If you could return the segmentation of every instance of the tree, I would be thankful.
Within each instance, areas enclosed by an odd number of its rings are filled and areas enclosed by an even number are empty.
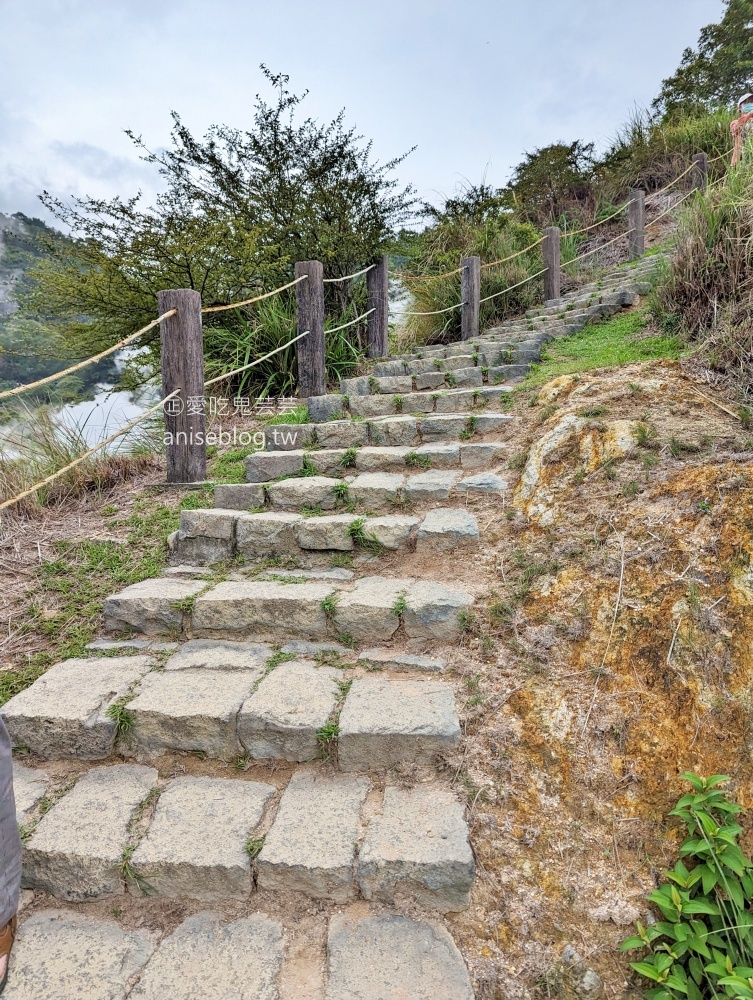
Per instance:
[[[559,219],[563,214],[588,204],[592,199],[592,181],[595,167],[594,144],[577,140],[571,143],[556,143],[526,154],[524,159],[516,168],[507,189],[508,201],[522,217],[539,224],[545,224]]]
[[[143,207],[141,196],[110,199],[76,198],[66,203],[45,191],[41,200],[71,235],[45,239],[46,257],[33,272],[36,285],[23,304],[26,315],[44,319],[66,348],[80,354],[111,343],[155,317],[155,295],[161,288],[188,287],[200,290],[205,304],[236,301],[290,280],[295,260],[320,258],[330,276],[344,275],[365,265],[386,245],[396,227],[413,216],[414,202],[412,188],[401,188],[393,173],[405,156],[381,164],[373,160],[372,146],[345,123],[343,110],[326,125],[309,118],[297,120],[304,96],[287,91],[288,77],[261,69],[278,94],[271,104],[257,96],[248,131],[215,125],[202,140],[194,137],[175,112],[170,149],[153,154],[132,131],[127,133],[162,177],[164,190],[152,206]],[[327,286],[329,308],[338,315],[347,310],[352,296],[364,293],[345,284]],[[211,321],[226,324],[235,321],[229,313]]]
[[[684,51],[680,66],[674,74],[663,81],[661,91],[653,103],[653,108],[667,120],[688,113],[708,111],[735,103],[741,94],[753,88],[753,0],[723,0],[725,9],[720,23],[708,25],[701,30],[697,50],[689,48]]]

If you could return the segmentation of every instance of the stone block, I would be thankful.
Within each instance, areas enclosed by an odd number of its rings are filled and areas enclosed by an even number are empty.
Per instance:
[[[274,651],[270,644],[238,642],[210,639],[193,639],[181,645],[178,651],[166,661],[164,671],[196,670],[241,671],[252,671],[257,678],[264,669],[267,661]]]
[[[441,584],[430,581],[414,581],[408,589],[406,596],[406,608],[403,615],[403,621],[406,635],[410,638],[443,639],[453,639],[457,637],[459,629],[459,613],[469,608],[473,603],[473,597],[466,592],[448,588]]]
[[[114,702],[128,693],[131,688],[154,664],[148,656],[123,656],[85,659],[71,659],[53,666],[30,686],[9,700],[2,708],[2,716],[14,745],[27,745],[35,755],[48,759],[71,758],[90,760],[104,759],[113,751],[116,735],[116,723],[106,713]]]
[[[407,394],[403,397],[402,412],[414,414],[429,413],[434,411],[434,400],[431,394],[420,392],[412,392]]]
[[[358,657],[358,664],[369,670],[387,670],[397,672],[410,672],[443,673],[446,668],[446,661],[442,658],[432,658],[407,654],[391,649],[377,647],[364,650]]]
[[[388,415],[397,412],[394,400],[395,397],[391,395],[377,395],[368,396],[358,396],[354,397],[350,400],[349,407],[351,414],[356,417],[369,418]]]
[[[361,473],[350,483],[350,494],[353,498],[368,508],[381,506],[389,503],[395,499],[405,480],[403,475],[388,473]]]
[[[375,377],[398,376],[406,374],[406,364],[403,360],[378,361],[373,367],[373,374]]]
[[[343,394],[330,394],[321,396],[311,396],[307,398],[307,403],[309,419],[312,423],[325,422],[337,419],[342,419],[345,402]]]
[[[483,375],[481,367],[469,367],[455,370],[454,374],[457,387],[481,387],[483,384]]]
[[[292,510],[299,510],[305,507],[319,507],[325,510],[335,508],[337,500],[334,490],[340,480],[321,476],[309,476],[272,483],[267,486],[267,493],[272,507],[279,509]]]
[[[410,789],[391,786],[385,789],[382,812],[370,821],[359,854],[357,881],[365,898],[390,904],[408,897],[425,907],[443,912],[456,911],[468,908],[475,867],[463,808],[450,790],[432,783]]]
[[[418,425],[415,417],[408,415],[387,417],[383,420],[375,420],[370,423],[370,439],[372,444],[376,445],[399,446],[411,446],[417,443],[418,433]]]
[[[328,623],[321,603],[335,591],[332,585],[321,583],[305,583],[287,584],[270,581],[266,582],[222,582],[196,600],[193,616],[193,631],[204,637],[252,636],[288,639],[294,637],[313,639],[326,638]]]
[[[356,642],[367,640],[376,641],[386,641],[394,635],[399,625],[399,615],[394,609],[410,581],[389,579],[380,577],[364,577],[356,581],[352,589],[340,594],[335,614],[335,622],[339,631],[351,635]]]
[[[204,581],[164,578],[153,578],[131,585],[119,593],[106,599],[104,605],[104,630],[111,632],[135,632],[148,635],[161,635],[180,632],[183,628],[184,612],[180,605],[201,592],[205,586]]]
[[[40,821],[26,845],[24,859],[24,886],[46,890],[59,898],[71,901],[87,901],[125,892],[120,867],[123,848],[127,842],[129,825],[143,801],[157,784],[158,773],[154,768],[133,764],[124,764],[108,767],[96,767],[84,775],[77,783]]]
[[[369,428],[366,422],[343,420],[316,425],[316,435],[318,444],[324,448],[352,448],[369,444]]]
[[[386,447],[372,446],[359,449],[356,454],[356,468],[359,472],[398,471],[404,469],[406,456],[411,450],[407,447]]]
[[[274,786],[257,782],[199,776],[183,776],[174,779],[160,796],[149,830],[133,854],[132,865],[135,875],[142,878],[157,894],[174,898],[187,897],[203,901],[246,900],[251,892],[251,861],[244,846],[261,822],[266,805],[275,793]]]
[[[134,722],[130,736],[135,744],[153,754],[168,750],[200,751],[213,758],[230,759],[240,752],[236,722],[237,712],[263,673],[263,667],[258,666],[254,669],[229,671],[194,669],[155,672],[145,678],[135,699],[127,706]]]
[[[351,514],[342,514],[319,517],[306,518],[297,523],[294,529],[295,538],[299,547],[305,550],[329,550],[350,551],[355,545],[347,530],[357,518]]]
[[[388,393],[401,394],[410,393],[413,388],[412,376],[403,374],[402,375],[390,376],[377,378],[377,391],[382,394]]]
[[[263,485],[255,483],[245,483],[243,484],[216,484],[215,489],[215,506],[219,508],[241,510],[245,511],[265,506],[265,498]]]
[[[357,377],[340,380],[340,393],[351,398],[358,396],[366,396],[371,393],[370,384],[370,380],[368,376]]]
[[[380,517],[367,518],[364,527],[367,535],[372,536],[385,548],[391,550],[396,550],[407,545],[420,522],[420,518],[406,515],[387,515]]]
[[[93,918],[69,911],[44,910],[33,914],[20,925],[10,964],[10,977],[5,996],[9,1000],[123,1000],[133,979],[151,958],[157,941],[157,934],[144,929],[123,931],[116,923]],[[179,1000],[174,993],[169,1000]]]
[[[198,1000],[224,1000],[231,997],[241,1000],[279,1000],[278,982],[283,960],[283,933],[281,924],[261,914],[256,914],[224,924],[220,915],[204,912],[187,918],[174,932],[164,939],[136,985],[128,995],[131,1000]]]
[[[339,726],[338,759],[342,771],[361,771],[389,769],[402,764],[432,765],[439,754],[456,746],[460,739],[460,728],[451,685],[429,680],[391,680],[376,676],[363,676],[355,679],[341,711]]]
[[[435,413],[464,413],[472,409],[474,404],[474,395],[472,391],[468,390],[453,390],[440,394],[436,400],[435,409]]]
[[[464,416],[452,414],[433,414],[435,415],[422,418],[420,422],[420,430],[422,439],[426,442],[439,438],[456,437],[465,429],[466,420]]]
[[[303,657],[314,657],[320,653],[330,651],[336,652],[344,656],[350,654],[351,650],[344,646],[334,642],[311,642],[303,640],[293,640],[286,643],[280,647],[280,651],[285,654],[290,654]]]
[[[295,451],[308,448],[313,442],[316,436],[316,430],[319,425],[313,424],[278,424],[268,425],[265,429],[265,448],[268,452]]]
[[[492,383],[522,378],[526,375],[530,368],[529,364],[506,364],[490,367],[488,373],[489,382]]]
[[[415,376],[415,389],[419,391],[422,390],[431,390],[438,389],[445,385],[445,378],[443,372],[433,371],[427,371],[426,373]]]
[[[460,463],[460,447],[457,443],[437,444],[432,443],[420,446],[415,453],[420,457],[429,459],[432,468],[437,469],[456,468]]]
[[[326,899],[341,903],[353,898],[356,893],[353,881],[353,868],[360,825],[360,815],[369,787],[367,779],[340,774],[326,775],[312,771],[296,771],[282,797],[276,818],[257,861],[259,887],[278,892],[298,891],[317,899]]]
[[[418,530],[416,548],[419,553],[452,551],[477,547],[479,542],[479,531],[476,517],[468,511],[461,508],[435,508],[428,513]]]
[[[346,471],[343,465],[343,461],[346,455],[346,449],[323,449],[307,453],[309,460],[315,469],[318,475],[333,477]]]
[[[325,726],[334,709],[338,693],[336,683],[340,675],[334,668],[318,667],[313,661],[293,660],[279,665],[261,681],[257,689],[243,704],[238,719],[238,735],[245,749],[256,759],[282,759],[294,762],[302,762],[314,759],[318,753],[317,732]]]
[[[463,469],[472,469],[483,468],[491,464],[500,459],[502,449],[498,445],[487,443],[469,443],[461,445],[460,452],[460,463]]]
[[[435,364],[433,358],[419,358],[408,363],[408,372],[412,375],[418,377],[429,375],[439,375],[443,382],[443,376]]]
[[[474,992],[465,963],[450,934],[444,927],[388,913],[375,914],[359,909],[335,914],[330,919],[328,937],[328,981],[326,1000],[400,1000],[408,996],[413,1000],[474,1000]]]
[[[438,470],[430,470],[426,472],[407,478],[403,492],[406,499],[415,502],[435,502],[442,501],[447,499],[454,484],[458,477],[457,473]]]
[[[186,564],[207,565],[231,559],[234,553],[236,511],[214,508],[213,509],[181,510],[179,529],[176,536],[171,536],[171,560]]]
[[[472,355],[468,353],[466,347],[466,353],[454,356],[449,356],[443,361],[442,368],[444,371],[455,372],[464,370],[470,367],[474,367],[475,363]]]
[[[511,415],[505,414],[481,413],[476,417],[477,433],[482,434],[497,432],[503,428],[513,419]]]
[[[258,484],[270,482],[282,477],[292,476],[296,474],[302,469],[305,452],[301,447],[295,450],[282,451],[256,452],[245,459],[246,476],[250,484]],[[263,500],[257,506],[263,504]]]
[[[46,793],[49,783],[49,775],[44,770],[25,767],[14,761],[12,765],[12,777],[16,811],[16,817],[19,827],[24,825],[39,801]]]
[[[484,472],[465,478],[458,482],[455,488],[457,493],[462,494],[499,494],[507,489],[507,485],[506,481],[496,474],[488,472]]]
[[[264,513],[239,515],[236,524],[236,547],[239,554],[245,557],[253,559],[266,556],[282,556],[291,555],[299,551],[295,535],[295,526],[303,519],[301,514],[274,512]]]

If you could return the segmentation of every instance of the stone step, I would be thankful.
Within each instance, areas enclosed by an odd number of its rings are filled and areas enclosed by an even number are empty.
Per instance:
[[[463,374],[458,381],[452,374],[452,381],[447,383],[448,388],[435,391],[411,391],[404,394],[374,393],[367,391],[358,395],[331,394],[326,396],[311,396],[307,401],[309,416],[311,423],[344,419],[351,417],[366,419],[404,413],[422,414],[427,413],[460,413],[481,409],[498,403],[503,396],[510,391],[509,387],[493,384],[498,375],[497,367],[483,368],[479,367],[467,370],[474,373],[472,377]],[[531,349],[527,348],[519,352],[515,362],[530,363]],[[494,352],[502,367],[507,368],[513,359],[507,357],[507,352]],[[489,381],[490,385],[484,385],[485,378]],[[466,390],[457,386],[470,386]]]
[[[68,903],[101,900],[131,892],[211,903],[249,900],[255,887],[275,893],[293,892],[340,904],[362,898],[390,905],[409,899],[426,909],[445,913],[468,908],[475,869],[463,807],[449,787],[434,781],[408,788],[388,783],[383,790],[366,775],[333,771],[327,764],[297,769],[283,786],[238,778],[185,775],[161,781],[155,768],[128,763],[93,768],[59,796],[26,839],[24,847],[24,887],[43,890]],[[414,731],[423,725],[435,726],[448,710],[435,693],[435,704],[413,719]],[[399,736],[411,752],[422,738],[421,753],[414,753],[415,763],[431,761],[428,736],[404,731]],[[405,682],[397,687],[442,687],[429,681]],[[394,697],[383,707],[382,719],[399,703]],[[409,709],[416,698],[405,694]],[[384,758],[384,740],[376,748]]]
[[[377,555],[402,549],[421,552],[444,552],[478,547],[479,531],[476,517],[465,508],[434,508],[425,517],[403,514],[389,514],[382,516],[360,516],[355,513],[342,513],[325,516],[304,517],[300,514],[281,514],[276,512],[248,514],[219,509],[203,512],[199,518],[194,511],[182,511],[180,528],[170,539],[170,561],[180,564],[207,565],[232,559],[236,554],[253,561],[269,557],[295,557],[303,553],[362,550]],[[386,474],[362,474],[374,480]],[[306,480],[288,480],[283,482],[301,483]]]
[[[466,405],[466,412],[435,413],[415,416],[406,414],[379,417],[367,420],[338,419],[325,422],[298,424],[280,424],[268,426],[265,431],[265,446],[267,451],[289,451],[305,449],[315,446],[325,449],[339,448],[350,449],[366,445],[379,446],[406,446],[415,448],[424,443],[453,440],[467,440],[500,431],[511,418],[508,414],[471,411]],[[507,391],[506,387],[495,387]]]
[[[196,1000],[197,996],[219,1000],[235,997],[250,1000],[299,1000],[298,984],[300,971],[295,950],[287,947],[299,931],[294,920],[289,924],[259,912],[228,921],[222,914],[205,911],[187,917],[172,931],[163,935],[152,928],[159,923],[147,920],[144,928],[123,927],[113,920],[72,911],[46,910],[22,918],[11,959],[6,1000],[127,1000]],[[435,921],[415,919],[360,904],[320,916],[326,931],[326,964],[312,959],[305,975],[315,983],[316,996],[337,1000],[404,1000],[409,985],[411,1000],[473,1000],[474,993],[466,965],[449,932]],[[311,942],[312,953],[318,957],[318,943]]]
[[[481,470],[502,459],[506,451],[505,445],[496,443],[468,443],[462,442],[432,443],[413,448],[409,446],[364,446],[353,449],[341,449],[298,450],[282,452],[256,452],[246,458],[246,476],[249,483],[267,483],[301,474],[308,471],[317,475],[344,476],[350,472],[405,472],[415,469],[423,470],[460,468],[470,470]],[[218,503],[217,506],[232,506]]]

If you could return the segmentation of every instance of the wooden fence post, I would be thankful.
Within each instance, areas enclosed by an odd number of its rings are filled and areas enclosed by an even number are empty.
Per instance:
[[[204,365],[201,302],[200,292],[189,289],[159,291],[157,298],[159,315],[176,308],[177,312],[160,323],[162,384],[164,397],[180,387],[181,393],[165,404],[164,415],[167,464],[167,483],[191,483],[204,481],[206,476]]]
[[[471,256],[461,259],[462,274],[461,287],[462,304],[461,315],[461,340],[466,341],[479,336],[480,288],[480,269],[481,261],[479,256]]]
[[[628,213],[628,224],[630,232],[628,237],[629,245],[629,260],[636,260],[642,257],[645,251],[645,191],[641,189],[632,189]]]
[[[311,260],[295,263],[295,278],[307,275],[307,279],[296,284],[297,333],[301,334],[308,331],[308,335],[297,342],[298,382],[298,393],[301,398],[326,394],[323,265],[319,261]]]
[[[373,358],[380,358],[387,357],[389,353],[388,338],[388,255],[382,255],[366,276],[367,290],[367,310],[373,309],[367,319],[367,327],[368,357]]]
[[[545,238],[542,245],[542,250],[545,268],[544,279],[544,301],[558,300],[560,296],[561,278],[561,229],[555,225],[545,228]]]
[[[692,158],[693,168],[691,172],[691,177],[693,184],[693,188],[705,193],[707,189],[708,177],[708,155],[704,152],[695,154]]]

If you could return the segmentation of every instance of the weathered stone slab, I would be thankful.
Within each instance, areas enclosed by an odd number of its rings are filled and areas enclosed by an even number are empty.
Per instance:
[[[485,472],[469,477],[463,479],[456,484],[456,493],[498,494],[507,489],[507,482],[499,476],[489,472]]]
[[[395,650],[376,647],[363,651],[358,658],[358,664],[370,670],[388,670],[398,672],[410,672],[443,673],[446,668],[446,660],[442,658],[433,658],[402,653]]]
[[[309,476],[301,478],[289,479],[269,484],[267,488],[267,493],[272,506],[279,509],[298,510],[304,507],[320,507],[324,510],[331,509],[336,506],[336,495],[334,491],[339,482],[337,479],[320,476]]]
[[[347,420],[316,424],[316,434],[318,443],[325,448],[349,448],[369,444],[369,431],[367,423]]]
[[[402,397],[401,412],[411,414],[433,413],[435,401],[430,394],[423,392],[411,392]]]
[[[446,437],[456,437],[464,430],[466,423],[466,417],[453,414],[435,414],[435,415],[422,418],[420,422],[420,431],[424,442]]]
[[[407,447],[387,447],[371,446],[359,449],[356,455],[356,469],[360,472],[369,472],[398,471],[405,467],[405,457],[411,450]]]
[[[463,445],[460,450],[460,458],[461,466],[465,469],[472,469],[483,468],[491,464],[501,456],[502,449],[498,445],[487,443],[472,443]]]
[[[529,364],[512,364],[507,364],[492,366],[489,368],[488,377],[491,383],[516,379],[523,378],[531,368]]]
[[[23,826],[41,798],[45,795],[49,784],[49,776],[44,770],[25,767],[14,761],[12,765],[13,790],[15,800],[17,824]]]
[[[311,396],[307,398],[308,413],[310,421],[314,423],[323,422],[342,418],[345,401],[343,394],[331,394],[322,396]]]
[[[315,469],[318,475],[330,477],[335,477],[345,471],[343,464],[346,454],[346,449],[324,449],[307,453],[309,461]]]
[[[302,519],[301,514],[276,512],[271,511],[267,513],[243,514],[238,516],[236,527],[236,546],[239,554],[249,558],[258,558],[262,556],[283,556],[296,553],[298,549],[294,528]]]
[[[461,508],[435,508],[427,514],[418,530],[416,548],[417,552],[443,552],[477,547],[479,542],[479,531],[476,517],[470,512]]]
[[[23,884],[27,887],[43,889],[62,899],[73,901],[85,901],[123,893],[124,887],[120,869],[123,848],[127,841],[129,824],[143,801],[157,783],[158,773],[154,768],[131,764],[92,768],[41,820],[25,848]]]
[[[307,447],[315,440],[317,424],[278,424],[269,426],[264,430],[266,451],[296,451]]]
[[[380,361],[373,366],[373,374],[377,377],[405,375],[406,371],[405,362],[401,360]]]
[[[352,580],[355,575],[353,571],[337,567],[333,567],[325,569],[303,570],[285,570],[276,567],[259,575],[257,579],[267,579],[274,580],[279,578],[295,580],[316,580],[346,582]]]
[[[483,385],[483,375],[481,367],[466,367],[468,368],[456,369],[454,372],[455,380],[458,387],[479,387]]]
[[[505,414],[482,413],[477,415],[476,420],[477,430],[479,434],[493,433],[502,429],[507,423],[513,419],[511,415]]]
[[[295,526],[294,533],[299,547],[305,550],[332,550],[349,551],[354,548],[354,542],[347,530],[356,519],[356,515],[348,514],[341,514],[321,517],[315,517],[304,519]]]
[[[395,397],[392,395],[372,395],[368,396],[352,396],[349,402],[349,408],[352,415],[359,417],[368,418],[388,415],[397,412],[395,402]]]
[[[125,655],[129,654],[150,653],[175,650],[179,647],[177,642],[168,642],[150,639],[107,640],[98,639],[86,645],[87,651],[96,652],[114,652]]]
[[[349,397],[362,396],[368,396],[371,392],[369,376],[357,376],[359,377],[348,378],[340,380],[340,390],[341,394]]]
[[[215,507],[226,509],[242,510],[247,511],[264,506],[265,500],[263,485],[250,483],[242,484],[216,484],[215,489]]]
[[[280,647],[280,651],[285,654],[291,654],[296,656],[309,657],[313,657],[320,653],[327,652],[336,652],[342,655],[349,654],[351,651],[346,647],[340,644],[332,642],[311,642],[299,640],[295,640],[286,643]]]
[[[157,935],[145,930],[123,930],[114,922],[98,920],[69,911],[46,911],[33,914],[21,924],[11,958],[9,983],[3,996],[7,1000],[123,1000],[130,981],[145,965],[155,950]]]
[[[216,508],[208,509],[186,510],[181,512],[179,531],[169,539],[171,561],[199,565],[207,565],[231,559],[234,553],[236,511]]]
[[[447,499],[458,477],[457,473],[440,470],[430,470],[421,474],[410,476],[406,481],[403,492],[406,499],[417,502],[435,502],[442,501]]]
[[[292,636],[311,639],[325,638],[328,624],[321,603],[336,590],[332,585],[321,583],[303,583],[289,584],[259,581],[245,583],[223,582],[197,599],[192,616],[194,633],[209,637],[220,634],[241,636],[245,635],[286,639]]]
[[[294,775],[282,797],[276,818],[258,858],[258,881],[261,888],[279,891],[299,891],[315,898],[344,902],[354,897],[353,867],[360,822],[360,813],[369,788],[367,779],[337,774],[328,776],[311,771],[298,771]]]
[[[359,854],[358,883],[365,898],[393,904],[406,896],[423,906],[445,912],[468,908],[475,869],[463,808],[450,790],[432,783],[407,789],[392,786],[385,788],[382,812],[370,821]]]
[[[400,375],[377,377],[377,384],[378,392],[385,394],[387,393],[400,394],[410,393],[413,388],[413,383],[411,375]]]
[[[445,377],[442,372],[434,371],[428,371],[423,374],[416,375],[415,380],[415,386],[416,390],[430,390],[437,389],[445,385]]]
[[[416,454],[421,457],[430,459],[432,469],[437,469],[456,468],[460,463],[460,446],[456,443],[437,444],[431,443],[422,446],[416,449]]]
[[[456,372],[474,366],[474,359],[466,347],[464,352],[453,356],[452,353],[458,345],[451,345],[448,348],[448,355],[443,363],[442,367],[444,371]]]
[[[88,760],[104,759],[112,752],[116,736],[116,721],[107,716],[107,709],[128,691],[154,664],[147,655],[67,660],[52,667],[28,688],[16,695],[3,706],[1,713],[14,745],[27,745],[33,753],[46,759],[73,758]]]
[[[473,597],[464,591],[448,588],[443,585],[429,581],[414,581],[406,593],[406,607],[402,617],[406,635],[410,638],[451,639],[457,636],[459,628],[458,614],[473,605]]]
[[[406,1000],[474,1000],[473,988],[462,957],[448,931],[441,927],[391,914],[365,914],[360,909],[354,913],[335,913],[330,920],[328,940],[328,982],[325,1000]]]
[[[238,734],[243,747],[256,759],[282,759],[294,762],[314,760],[319,750],[316,734],[326,725],[334,709],[338,693],[336,683],[340,676],[337,670],[326,667],[319,667],[312,661],[296,660],[280,664],[260,682],[258,689],[242,705],[238,718]]]
[[[193,639],[183,644],[176,653],[166,661],[164,671],[174,671],[190,669],[200,669],[226,671],[252,671],[255,678],[261,676],[267,660],[275,652],[270,644],[238,642],[208,639]]]
[[[415,417],[408,415],[383,418],[382,420],[373,420],[370,424],[370,439],[372,445],[401,446],[412,446],[418,440],[418,425]]]
[[[184,614],[180,604],[200,593],[205,587],[204,581],[163,578],[153,578],[131,585],[119,593],[107,598],[104,604],[104,628],[110,632],[132,631],[148,635],[161,635],[180,632],[183,628]]]
[[[405,481],[405,477],[401,474],[384,473],[362,473],[355,478],[350,485],[350,492],[352,497],[368,507],[380,506],[394,500]]]
[[[279,1000],[278,982],[283,960],[283,934],[281,925],[263,915],[257,914],[223,925],[220,916],[209,913],[200,913],[188,918],[162,943],[129,996],[130,1000],[213,1000],[246,1000]]]
[[[338,759],[342,771],[365,771],[375,769],[387,769],[403,763],[425,765],[433,764],[437,755],[457,745],[460,739],[460,728],[451,685],[426,680],[391,680],[376,676],[365,676],[355,679],[346,699],[340,717]]]
[[[294,475],[302,469],[305,452],[300,448],[295,450],[281,451],[257,452],[248,456],[245,461],[247,479],[253,484],[267,483],[281,477]]]
[[[249,838],[261,822],[267,804],[276,791],[271,785],[248,781],[197,776],[185,776],[174,779],[160,797],[149,829],[133,855],[132,866],[135,874],[146,881],[157,894],[175,898],[184,896],[204,901],[219,901],[227,899],[247,899],[251,891],[251,861],[245,848]]]
[[[474,394],[470,391],[452,391],[440,394],[436,401],[435,412],[445,414],[464,413],[472,409],[474,402]]]
[[[385,641],[391,638],[399,626],[399,618],[396,607],[400,598],[411,581],[390,579],[379,577],[365,577],[356,581],[352,590],[340,593],[335,614],[335,620],[338,630],[352,636],[355,641]]]
[[[436,367],[433,358],[419,358],[408,363],[408,371],[412,376],[421,377],[428,374],[436,375],[440,376],[443,382],[443,375]]]
[[[236,722],[238,711],[263,673],[263,668],[259,666],[248,670],[232,671],[190,669],[155,672],[145,678],[135,699],[127,706],[134,722],[130,736],[135,744],[151,752],[170,750],[200,751],[214,758],[230,759],[240,752]]]
[[[420,522],[420,518],[406,515],[387,515],[379,517],[367,518],[364,527],[367,535],[374,536],[379,543],[387,549],[396,550],[407,545]]]

